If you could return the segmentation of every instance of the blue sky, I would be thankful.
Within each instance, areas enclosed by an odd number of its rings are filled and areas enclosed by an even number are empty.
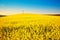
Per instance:
[[[14,13],[18,13],[22,12],[23,9],[25,13],[26,12],[37,13],[60,13],[60,0],[0,0],[0,15],[1,13],[4,14],[9,14]]]

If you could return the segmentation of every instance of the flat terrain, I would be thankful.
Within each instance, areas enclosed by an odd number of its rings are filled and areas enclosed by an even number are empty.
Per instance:
[[[40,24],[53,23],[58,24],[56,25],[60,25],[60,16],[54,16],[48,15],[36,14],[18,14],[14,15],[8,15],[10,16],[0,18],[0,22],[1,24],[0,25],[4,23],[6,24],[7,22],[8,24],[13,22],[16,23],[14,22],[18,23],[22,23],[20,24],[26,23],[24,24],[29,24],[28,21],[31,23],[36,22]]]
[[[0,40],[60,40],[60,16],[47,15],[39,14],[14,14],[16,15],[11,15],[4,17],[0,17]]]

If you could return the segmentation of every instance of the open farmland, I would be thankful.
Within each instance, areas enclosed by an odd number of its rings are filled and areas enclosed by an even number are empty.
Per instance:
[[[11,15],[4,17],[0,18],[0,40],[60,40],[60,17],[58,16],[51,16],[47,15],[33,14],[17,14],[15,15]]]

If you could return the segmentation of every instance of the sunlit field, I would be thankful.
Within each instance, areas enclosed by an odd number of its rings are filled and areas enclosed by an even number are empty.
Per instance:
[[[54,15],[56,16],[50,15],[36,14],[14,14],[16,15],[11,15],[3,17],[0,17],[0,40],[60,40],[60,16],[58,16]]]

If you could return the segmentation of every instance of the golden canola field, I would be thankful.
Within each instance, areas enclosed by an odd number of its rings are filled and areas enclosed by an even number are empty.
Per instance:
[[[37,14],[17,14],[15,15],[11,15],[4,17],[0,17],[0,40],[60,40],[60,16],[47,15]]]

